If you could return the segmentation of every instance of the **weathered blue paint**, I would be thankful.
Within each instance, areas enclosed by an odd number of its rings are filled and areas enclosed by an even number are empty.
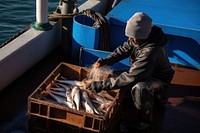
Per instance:
[[[72,56],[74,60],[78,59],[78,54],[74,54],[79,52],[80,47],[82,47],[94,49],[98,49],[99,41],[99,35],[100,33],[98,28],[96,28],[92,27],[95,22],[93,19],[85,15],[78,15],[74,17],[73,25],[72,40]]]
[[[144,12],[150,16],[153,20],[153,24],[161,27],[168,37],[168,43],[165,47],[166,50],[171,63],[195,68],[200,69],[200,7],[199,9],[200,1],[198,0],[167,0],[163,1],[151,0],[122,0],[115,8],[108,13],[106,17],[108,20],[110,27],[110,51],[112,51],[118,46],[123,44],[127,39],[125,35],[125,28],[127,20],[136,12]],[[80,18],[75,21],[73,33],[73,42],[72,47],[76,47],[80,48],[81,47],[93,49],[98,49],[99,35],[98,31],[96,29],[92,29],[91,25],[87,26],[84,25],[85,22],[83,18]],[[80,59],[86,60],[89,58],[85,56]],[[98,53],[97,51],[99,57],[101,57],[103,53]],[[73,52],[73,48],[71,53],[77,53]],[[83,52],[88,52],[87,50]]]
[[[79,65],[86,67],[91,67],[93,63],[95,63],[96,62],[98,58],[103,58],[108,56],[111,52],[109,52],[98,50],[85,48],[81,48],[80,53]],[[129,68],[130,66],[128,57],[127,59],[125,59],[117,63],[116,63],[112,66],[114,70],[117,70],[115,71],[122,69],[124,69],[122,70]]]
[[[151,16],[153,20],[153,24],[158,26],[162,28],[164,32],[168,35],[169,41],[166,49],[169,55],[170,62],[177,64],[196,68],[200,69],[200,11],[200,7],[199,9],[200,1],[198,0],[167,0],[163,1],[151,0],[123,0],[106,16],[110,23],[111,30],[110,34],[111,38],[111,48],[113,49],[122,44],[127,39],[124,35],[125,26],[127,21],[134,13],[139,12],[144,12]]]

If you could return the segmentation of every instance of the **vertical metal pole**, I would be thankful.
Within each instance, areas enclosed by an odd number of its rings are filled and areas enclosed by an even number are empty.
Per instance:
[[[37,30],[40,30],[45,31],[50,30],[52,29],[52,25],[49,24],[48,17],[48,0],[36,0],[36,21],[33,25],[32,27]]]
[[[65,15],[73,13],[74,7],[75,9],[75,4],[76,0],[62,0],[62,5],[61,14]]]
[[[69,18],[63,18],[62,21],[62,43],[63,57],[66,57],[64,58],[69,59],[71,53],[72,37],[72,32],[73,22],[73,18],[72,13],[73,15],[73,11],[75,8],[75,4],[76,0],[62,0],[61,9],[61,15],[69,15]]]
[[[39,23],[47,23],[48,21],[48,0],[36,0],[36,22]]]

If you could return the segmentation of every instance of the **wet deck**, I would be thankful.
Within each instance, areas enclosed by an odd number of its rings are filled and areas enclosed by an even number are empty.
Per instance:
[[[173,81],[173,85],[169,91],[169,99],[166,108],[154,108],[154,119],[151,128],[144,132],[153,133],[189,133],[199,133],[200,129],[199,124],[200,126],[200,71],[198,70],[187,69],[187,68],[174,67],[175,72],[176,70],[176,75]],[[60,62],[65,61],[62,57],[59,50],[55,50],[54,53],[47,57],[29,70],[23,76],[19,78],[15,81],[9,86],[0,93],[0,132],[5,133],[22,133],[28,132],[27,127],[28,122],[27,117],[27,103],[28,97],[37,87],[50,73]],[[124,102],[124,109],[125,119],[130,122],[134,117],[134,107],[130,97],[127,97]],[[132,130],[129,132],[137,132],[139,131]],[[120,132],[118,127],[116,132]]]

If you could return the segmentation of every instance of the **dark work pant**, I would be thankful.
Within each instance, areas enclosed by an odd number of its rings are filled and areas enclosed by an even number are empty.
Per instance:
[[[155,101],[159,103],[158,104],[162,105],[166,103],[167,101],[167,90],[168,86],[166,86],[162,81],[155,79],[150,80],[145,82],[140,82],[138,83],[134,86],[133,87],[131,91],[132,98],[134,102],[135,107],[139,110],[139,117],[138,119],[142,121],[148,122],[152,122],[153,110],[153,106]]]

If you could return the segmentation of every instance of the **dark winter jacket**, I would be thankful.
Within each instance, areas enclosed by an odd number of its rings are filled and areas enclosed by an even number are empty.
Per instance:
[[[129,70],[120,74],[118,77],[114,78],[109,78],[108,80],[102,81],[101,81],[100,85],[102,89],[113,89],[123,87],[129,85],[134,85],[139,82],[144,81],[146,81],[152,78],[155,78],[160,80],[169,85],[170,85],[172,79],[174,74],[174,72],[168,59],[167,53],[165,51],[163,47],[166,43],[167,39],[161,28],[154,26],[153,26],[151,32],[149,36],[145,41],[145,42],[139,45],[135,44],[131,41],[126,41],[123,45],[118,47],[115,51],[108,56],[109,57],[99,59],[98,62],[102,65],[111,65],[123,59],[130,57],[130,60],[132,64]]]

